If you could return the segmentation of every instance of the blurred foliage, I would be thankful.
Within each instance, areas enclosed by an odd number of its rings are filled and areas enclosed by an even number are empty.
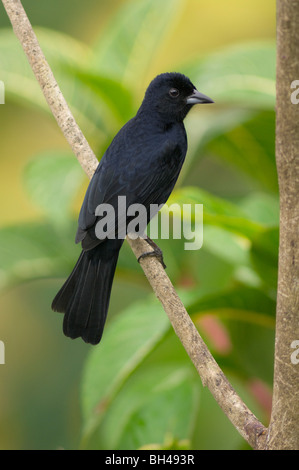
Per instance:
[[[184,240],[159,240],[167,265],[167,272],[181,296],[190,314],[218,362],[243,398],[262,421],[268,421],[267,411],[250,387],[251,382],[258,379],[267,391],[272,385],[275,304],[277,273],[279,207],[274,148],[275,112],[275,45],[267,40],[226,46],[217,51],[173,64],[173,68],[189,76],[199,89],[213,98],[217,104],[192,111],[186,121],[189,144],[187,161],[169,203],[200,203],[204,209],[204,243],[200,251],[184,251]],[[82,415],[80,447],[84,449],[181,449],[244,448],[245,444],[202,385],[189,359],[170,327],[169,322],[160,305],[147,288],[141,269],[125,245],[120,256],[112,296],[123,297],[124,307],[108,321],[102,343],[90,351],[85,364],[80,387]],[[38,38],[68,103],[100,158],[115,133],[137,110],[155,57],[168,31],[176,23],[182,4],[180,0],[123,2],[91,48],[63,33],[44,28],[35,28]],[[80,252],[73,242],[76,224],[75,203],[87,181],[74,156],[65,150],[49,151],[34,155],[24,172],[23,183],[30,200],[40,209],[42,216],[39,220],[0,228],[1,288],[5,289],[29,281],[53,278],[66,278]],[[0,74],[6,85],[6,98],[50,114],[22,50],[10,29],[1,29],[0,34]],[[207,184],[205,174],[207,162],[211,162],[210,171],[214,171]],[[123,279],[130,296],[128,300],[117,281]],[[224,180],[227,186],[225,191],[221,185]],[[142,290],[138,296],[136,285]]]

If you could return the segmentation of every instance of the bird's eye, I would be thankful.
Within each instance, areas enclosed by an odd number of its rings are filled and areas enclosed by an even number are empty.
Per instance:
[[[177,98],[179,95],[180,94],[178,89],[174,88],[171,88],[169,91],[169,95],[173,98]]]

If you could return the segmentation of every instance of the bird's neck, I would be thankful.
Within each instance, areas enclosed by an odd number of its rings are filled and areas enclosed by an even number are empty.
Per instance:
[[[159,128],[164,130],[168,130],[174,126],[175,124],[179,124],[183,125],[183,121],[185,117],[186,113],[183,113],[180,115],[175,116],[168,113],[163,113],[159,108],[159,110],[151,108],[150,112],[145,106],[141,106],[138,111],[136,115],[137,119],[141,119],[145,122],[149,122],[153,125],[157,126]]]

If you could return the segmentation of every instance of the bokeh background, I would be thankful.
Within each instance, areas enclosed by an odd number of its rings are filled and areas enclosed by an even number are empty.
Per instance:
[[[200,90],[215,99],[215,106],[194,108],[186,120],[189,143],[188,158],[171,202],[194,202],[204,204],[204,246],[197,252],[185,252],[180,240],[161,241],[168,273],[182,297],[199,330],[223,369],[246,402],[266,425],[271,405],[278,228],[278,192],[274,150],[275,112],[275,0],[241,2],[234,0],[111,0],[63,0],[23,0],[23,4],[34,27],[45,54],[82,130],[99,158],[119,128],[136,112],[148,83],[156,74],[166,71],[179,71],[187,74]],[[143,448],[242,449],[248,448],[201,383],[149,287],[137,262],[127,246],[123,248],[113,287],[108,322],[102,344],[93,348],[79,340],[72,341],[62,335],[62,316],[50,310],[51,301],[75,262],[80,250],[74,243],[76,219],[88,181],[69,148],[49,111],[1,4],[0,9],[0,77],[6,88],[5,104],[0,106],[1,159],[0,210],[0,338],[5,344],[5,365],[0,365],[0,449],[56,449],[60,448],[133,449]]]

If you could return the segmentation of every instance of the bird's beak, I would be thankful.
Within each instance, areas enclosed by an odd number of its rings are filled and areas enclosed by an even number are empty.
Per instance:
[[[187,104],[197,104],[210,103],[214,103],[214,101],[212,99],[205,95],[199,92],[198,90],[194,89],[193,93],[189,96],[187,98]]]

